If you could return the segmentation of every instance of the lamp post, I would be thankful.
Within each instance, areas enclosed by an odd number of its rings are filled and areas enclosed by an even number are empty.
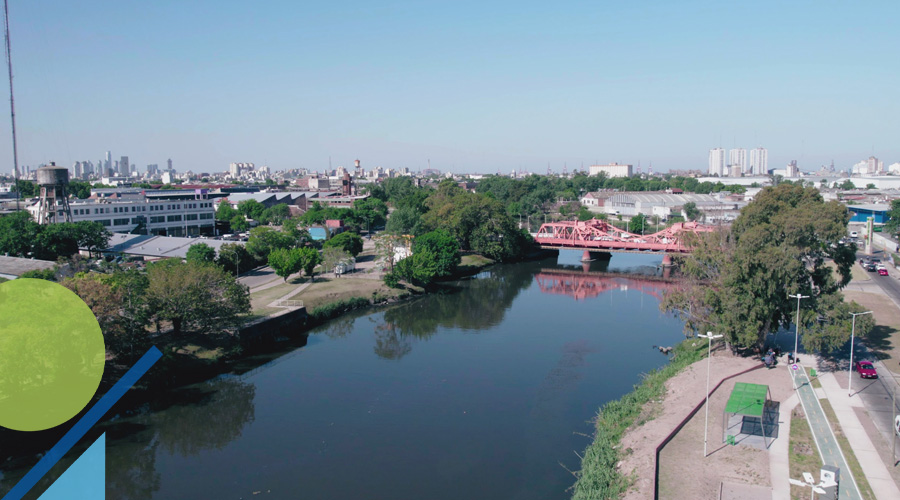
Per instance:
[[[715,335],[711,332],[707,332],[707,335],[698,334],[699,337],[708,339],[708,361],[706,397],[706,412],[704,438],[704,459],[707,455],[707,446],[708,424],[709,402],[710,367],[711,361],[711,344],[712,340],[723,337],[723,334]]]
[[[848,397],[852,397],[852,386],[851,388],[852,380],[853,356],[854,350],[855,328],[855,322],[856,316],[861,315],[872,314],[872,311],[864,311],[866,312],[854,313],[850,313],[853,317],[852,321],[851,338],[850,364],[848,367]]]
[[[795,326],[795,340],[794,355],[796,359],[798,352],[799,326],[799,318],[800,300],[804,298],[808,298],[811,296],[803,296],[799,292],[795,295],[789,295],[790,298],[797,298],[797,308]]]

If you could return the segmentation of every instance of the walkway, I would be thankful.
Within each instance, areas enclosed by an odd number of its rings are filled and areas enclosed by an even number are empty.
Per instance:
[[[848,391],[840,386],[834,372],[820,374],[819,380],[826,395],[835,412],[842,431],[846,436],[857,459],[876,497],[880,499],[900,499],[900,490],[894,482],[871,440],[866,432],[853,408],[858,407],[863,407],[863,403],[858,394],[854,393],[853,397],[848,397]]]
[[[797,392],[824,464],[836,466],[840,469],[840,478],[839,497],[843,500],[862,500],[852,474],[840,449],[838,443],[819,402],[818,396],[801,364],[800,369],[791,371],[794,382],[798,387]],[[882,497],[878,498],[898,498],[896,497]],[[816,471],[811,471],[817,477]]]
[[[779,427],[778,432],[779,438],[774,440],[769,449],[769,461],[772,486],[772,500],[791,500],[790,493],[789,445],[790,437],[791,417],[793,410],[799,403],[798,397],[796,393],[779,405]]]

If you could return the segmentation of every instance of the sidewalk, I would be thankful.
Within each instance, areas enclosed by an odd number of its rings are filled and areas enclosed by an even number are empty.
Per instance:
[[[801,365],[800,370],[792,370],[791,374],[797,387],[797,394],[802,405],[824,464],[836,466],[840,469],[840,476],[839,497],[843,500],[861,500],[861,496],[851,472],[841,451],[835,436],[820,404],[815,390],[812,386],[805,370]],[[899,498],[894,496],[882,497],[879,494],[879,498]]]
[[[791,415],[794,408],[800,403],[796,393],[779,405],[779,438],[775,439],[769,450],[769,461],[772,486],[772,500],[790,500],[789,448],[791,421]]]
[[[839,385],[833,372],[825,372],[818,377],[827,398],[834,410],[842,431],[846,436],[855,455],[877,499],[900,499],[900,490],[894,482],[888,470],[863,427],[853,408],[858,407],[863,407],[863,403],[858,396],[848,397],[848,391]],[[844,474],[842,469],[841,474],[843,480]]]

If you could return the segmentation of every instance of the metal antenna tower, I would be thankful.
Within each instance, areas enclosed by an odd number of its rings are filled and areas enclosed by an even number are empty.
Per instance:
[[[6,49],[6,57],[7,61],[10,92],[11,125],[14,166],[14,174],[16,190],[16,209],[20,211],[20,200],[21,194],[19,182],[19,174],[17,156],[17,144],[16,135],[15,116],[13,92],[13,82],[11,58],[11,50],[9,26],[8,0],[4,0],[5,35]]]

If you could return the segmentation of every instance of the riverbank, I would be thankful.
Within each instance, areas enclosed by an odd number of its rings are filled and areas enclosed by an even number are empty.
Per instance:
[[[574,486],[573,500],[622,497],[635,482],[636,477],[631,469],[621,467],[622,461],[634,451],[622,447],[622,439],[627,431],[659,416],[663,412],[659,402],[667,392],[666,382],[693,363],[704,357],[706,344],[695,339],[688,339],[675,346],[673,357],[666,366],[648,373],[640,384],[635,385],[632,391],[619,399],[608,402],[601,407],[595,420],[594,442],[583,452],[581,469],[577,474],[578,479]],[[646,451],[641,451],[642,456],[647,457]]]

